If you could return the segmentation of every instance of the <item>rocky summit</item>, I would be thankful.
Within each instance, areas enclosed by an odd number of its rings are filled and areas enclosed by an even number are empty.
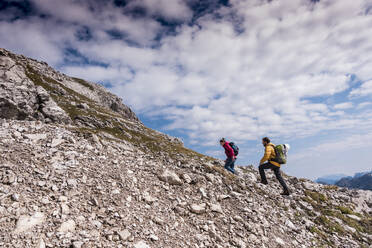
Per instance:
[[[222,166],[222,161],[202,155],[184,147],[182,141],[145,127],[131,110],[120,99],[97,84],[70,77],[56,71],[44,63],[0,49],[0,247],[70,247],[74,248],[93,247],[129,247],[133,248],[188,247],[200,248],[207,247],[219,248],[238,247],[372,247],[372,191],[352,190],[319,184],[289,176],[284,176],[292,192],[291,196],[280,196],[281,189],[271,172],[268,173],[269,185],[258,184],[258,171],[252,166],[237,167],[237,176],[226,172]]]

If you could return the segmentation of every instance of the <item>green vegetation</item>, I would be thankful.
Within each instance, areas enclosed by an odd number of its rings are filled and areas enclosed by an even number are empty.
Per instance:
[[[333,208],[325,208],[321,209],[321,213],[322,213],[324,218],[327,218],[324,216],[329,216],[337,218],[341,220],[347,225],[355,229],[356,231],[361,232],[372,234],[372,218],[368,216],[362,216],[361,214],[355,213],[349,208],[341,206],[330,206]],[[347,216],[347,214],[350,214],[355,215],[360,217],[361,219],[362,220],[358,221]],[[357,233],[353,235],[355,236],[359,235]]]
[[[85,96],[65,86],[61,83],[51,78],[40,74],[31,67],[31,66],[27,65],[26,68],[26,75],[37,85],[41,86],[46,90],[51,93],[58,91],[58,87],[63,89],[64,91],[68,93],[68,95],[73,97],[75,102],[81,103],[83,102],[92,103],[92,100]],[[64,98],[69,102],[72,100],[67,98],[60,95],[59,96],[60,98]]]
[[[26,75],[29,78],[33,81],[35,85],[43,87],[43,88],[49,92],[52,92],[56,90],[56,88],[49,84],[44,81],[42,76],[35,71],[29,66],[27,66]]]
[[[309,229],[310,232],[314,234],[316,234],[322,239],[317,239],[316,241],[318,242],[322,240],[324,241],[321,243],[325,242],[326,244],[320,244],[322,245],[317,247],[325,247],[334,246],[334,245],[328,238],[327,234],[326,234],[320,230],[315,226],[311,226]]]
[[[337,190],[338,188],[338,186],[334,185],[326,185],[325,184],[324,189],[331,190]]]
[[[326,232],[331,232],[329,233],[336,232],[340,234],[345,234],[346,232],[341,226],[341,225],[328,219],[328,218],[322,215],[320,216],[319,216],[315,219],[315,223],[322,225],[326,228]]]
[[[94,90],[94,87],[89,83],[82,79],[78,78],[71,77],[74,79],[75,83],[76,82],[90,89],[90,90]]]
[[[350,208],[342,206],[337,206],[337,210],[338,209],[340,210],[342,214],[354,214],[354,213]]]
[[[326,202],[327,199],[326,196],[320,193],[308,190],[306,190],[305,193],[305,195],[309,197],[316,202],[320,203],[322,202]]]

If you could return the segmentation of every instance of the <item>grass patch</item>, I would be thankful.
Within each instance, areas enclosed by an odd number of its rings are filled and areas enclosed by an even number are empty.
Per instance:
[[[337,210],[338,209],[340,210],[342,214],[354,214],[354,213],[350,208],[342,206],[337,206]]]
[[[93,91],[94,89],[94,88],[91,84],[84,80],[79,78],[72,77],[73,80],[74,78],[74,81],[88,88]]]
[[[85,102],[92,102],[92,100],[85,96],[65,86],[61,83],[49,77],[41,75],[36,71],[29,65],[27,65],[26,68],[26,74],[34,83],[34,84],[42,87],[49,92],[57,91],[58,87],[59,87],[66,91],[70,96],[73,96],[75,101],[80,103]],[[72,101],[70,100],[72,99],[67,99],[68,102]]]
[[[320,216],[319,216],[315,219],[315,223],[316,223],[325,227],[326,231],[328,232],[328,231],[332,233],[332,232],[336,232],[339,234],[345,234],[346,232],[342,227],[342,226],[337,223],[334,222],[328,219],[326,216],[322,215]]]
[[[44,76],[45,81],[49,82],[49,83],[57,85],[62,88],[70,95],[75,97],[76,101],[82,103],[80,102],[85,102],[89,103],[93,101],[92,100],[85,96],[65,86],[61,83],[60,83],[53,79],[48,77]]]
[[[337,190],[338,188],[338,186],[334,185],[328,185],[324,186],[324,189],[331,190]]]
[[[55,91],[56,89],[56,87],[49,84],[44,81],[42,76],[34,71],[30,66],[27,66],[26,75],[29,79],[31,79],[35,85],[43,87],[46,91],[51,92]]]
[[[369,216],[363,216],[359,213],[355,213],[349,208],[341,206],[336,206],[335,209],[337,210],[329,209],[329,208],[321,210],[321,213],[326,216],[330,216],[335,217],[341,220],[347,225],[353,228],[358,232],[369,233],[367,234],[372,234],[372,218]],[[361,218],[360,222],[347,216],[349,214],[356,215]],[[358,233],[354,233],[353,236],[358,237]]]
[[[306,190],[305,193],[305,195],[309,197],[313,200],[319,203],[324,202],[328,201],[327,200],[326,196],[320,193],[308,190]]]
[[[314,234],[317,234],[326,244],[327,245],[318,246],[321,247],[327,247],[335,245],[328,239],[328,238],[327,234],[326,234],[320,230],[315,226],[311,226],[309,229],[310,232]],[[316,240],[319,241],[319,239]]]
[[[35,85],[43,87],[47,91],[48,91],[53,99],[69,116],[73,120],[78,116],[91,116],[95,117],[104,122],[112,118],[108,110],[101,107],[96,107],[93,101],[87,97],[65,86],[61,83],[49,77],[44,76],[35,71],[30,65],[26,65],[26,75],[33,81]],[[72,101],[79,103],[87,103],[91,107],[87,110],[83,110],[70,103]],[[60,89],[64,90],[67,94],[67,97],[57,91]],[[115,115],[116,118],[121,116]],[[57,94],[53,94],[54,91]]]
[[[325,238],[327,237],[326,234],[325,234],[321,231],[315,226],[311,226],[309,229],[309,230],[311,233],[315,233],[319,235],[320,237]]]

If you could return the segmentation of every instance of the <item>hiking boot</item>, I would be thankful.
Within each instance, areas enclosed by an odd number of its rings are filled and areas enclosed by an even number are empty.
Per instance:
[[[289,196],[290,194],[291,193],[287,190],[285,191],[284,191],[280,194],[284,196]]]

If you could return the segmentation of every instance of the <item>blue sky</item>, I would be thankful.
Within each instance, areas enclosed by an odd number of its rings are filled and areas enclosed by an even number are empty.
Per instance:
[[[263,152],[261,138],[268,135],[274,143],[290,143],[289,163],[282,168],[288,174],[312,179],[328,174],[344,173],[350,175],[356,172],[371,170],[372,158],[369,154],[372,148],[372,2],[368,0],[341,1],[325,0],[316,1],[304,0],[201,1],[193,0],[133,0],[129,1],[67,0],[63,1],[33,0],[24,1],[15,0],[0,2],[0,47],[44,61],[66,74],[104,84],[109,90],[123,98],[124,103],[130,106],[147,126],[182,138],[187,146],[203,153],[221,158],[224,154],[218,143],[219,138],[224,137],[237,143],[241,150],[238,165],[257,164]]]

